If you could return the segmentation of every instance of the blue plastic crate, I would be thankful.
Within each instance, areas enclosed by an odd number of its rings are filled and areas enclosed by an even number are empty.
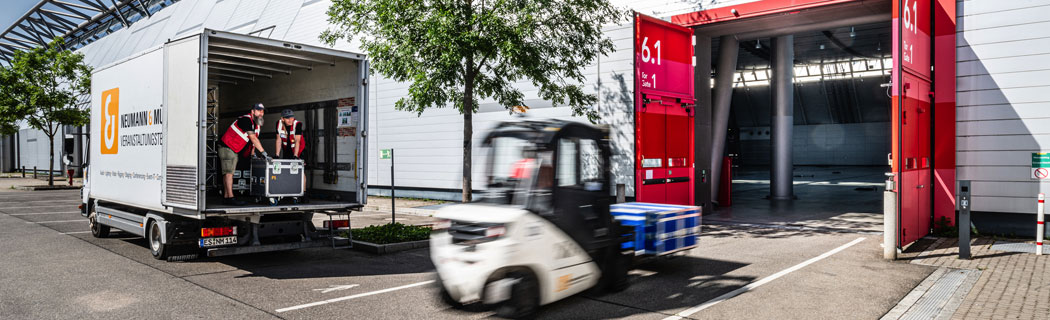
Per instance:
[[[661,255],[693,248],[698,245],[697,239],[700,233],[701,207],[648,203],[632,202],[611,205],[611,214],[623,225],[635,229],[635,238],[631,241],[622,244],[622,249],[633,249],[637,255]]]

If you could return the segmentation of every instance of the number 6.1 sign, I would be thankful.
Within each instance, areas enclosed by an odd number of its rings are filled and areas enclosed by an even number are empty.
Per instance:
[[[693,89],[693,67],[692,63],[693,55],[692,30],[661,20],[636,13],[635,26],[635,58],[636,86],[642,91],[665,94],[670,93],[680,94],[691,97]]]

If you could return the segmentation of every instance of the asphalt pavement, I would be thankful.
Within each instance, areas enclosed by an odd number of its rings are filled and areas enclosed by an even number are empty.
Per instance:
[[[83,318],[268,318],[313,319],[338,318],[401,319],[411,318],[448,319],[492,317],[492,313],[474,306],[460,311],[442,304],[433,283],[434,271],[426,248],[380,256],[344,249],[318,248],[176,262],[157,261],[151,258],[145,241],[126,233],[115,232],[110,238],[98,239],[89,234],[87,221],[76,210],[78,191],[8,191],[0,192],[0,316],[9,319],[48,318],[66,319]],[[593,319],[606,318],[663,319],[677,315],[701,319],[743,319],[766,318],[791,319],[831,318],[878,319],[935,269],[933,267],[880,260],[880,234],[837,232],[749,224],[745,225],[705,225],[700,247],[680,256],[646,262],[631,272],[631,286],[623,292],[608,294],[582,294],[544,307],[538,316],[544,319]]]

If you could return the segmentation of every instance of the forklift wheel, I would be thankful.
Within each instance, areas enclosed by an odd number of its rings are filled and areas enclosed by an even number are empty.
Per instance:
[[[458,310],[464,308],[464,304],[452,298],[450,294],[447,290],[442,287],[440,290],[440,295],[443,302],[453,308]]]
[[[520,280],[512,286],[509,300],[502,302],[496,306],[496,315],[503,318],[520,319],[527,319],[533,317],[539,306],[539,287],[535,276],[527,272],[513,272],[507,275],[507,278]]]

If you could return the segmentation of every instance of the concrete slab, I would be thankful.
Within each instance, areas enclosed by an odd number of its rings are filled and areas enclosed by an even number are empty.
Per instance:
[[[766,199],[769,193],[769,172],[765,168],[747,169],[738,169],[734,174],[732,206],[718,208],[712,212],[705,214],[705,222],[727,222],[773,224],[839,229],[855,231],[882,232],[882,188],[886,167],[795,167],[794,191],[798,199],[793,201],[771,201]]]

